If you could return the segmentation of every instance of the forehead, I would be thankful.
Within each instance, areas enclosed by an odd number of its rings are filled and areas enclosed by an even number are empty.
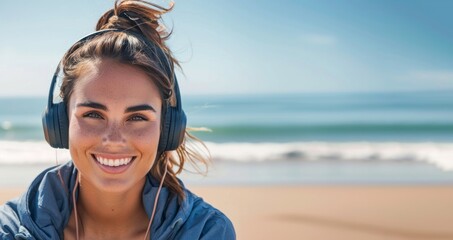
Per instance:
[[[161,100],[159,89],[152,79],[140,68],[125,64],[120,63],[114,60],[104,60],[82,72],[79,78],[75,81],[73,92],[71,95],[70,102],[77,101],[95,101],[106,105],[113,104],[122,104],[127,105],[149,103],[160,106]]]

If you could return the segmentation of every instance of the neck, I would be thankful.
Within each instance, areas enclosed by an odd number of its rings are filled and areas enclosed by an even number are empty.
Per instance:
[[[80,225],[81,236],[95,236],[111,238],[106,236],[112,236],[117,239],[121,236],[132,236],[145,233],[148,221],[148,217],[142,203],[142,191],[145,179],[142,180],[143,184],[138,184],[133,188],[126,191],[118,192],[106,192],[101,190],[90,184],[82,179],[82,183],[79,187],[79,196],[77,202],[77,208]]]

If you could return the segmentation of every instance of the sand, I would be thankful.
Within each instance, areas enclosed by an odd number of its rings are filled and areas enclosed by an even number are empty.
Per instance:
[[[197,187],[192,190],[197,193],[226,213],[232,220],[236,228],[238,239],[283,239],[338,240],[343,239],[347,240],[414,239],[453,239],[453,187],[428,186],[424,187],[416,186],[389,187],[367,186],[354,187],[350,186],[322,187],[277,187]]]
[[[453,187],[447,186],[268,186],[254,187],[202,186],[193,186],[192,191],[198,194],[228,215],[233,222],[237,232],[238,239],[258,239],[262,240],[279,239],[339,240],[343,239],[352,240],[396,240],[413,239],[420,240],[453,239]],[[13,189],[1,188],[0,193],[0,204],[21,193],[22,189]]]

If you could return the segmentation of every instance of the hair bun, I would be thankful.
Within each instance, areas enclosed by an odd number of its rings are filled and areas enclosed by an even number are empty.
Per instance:
[[[166,13],[172,10],[175,2],[171,1],[168,8],[163,7],[143,0],[117,0],[115,3],[114,8],[109,10],[101,16],[97,23],[96,28],[97,31],[105,29],[115,29],[135,32],[143,36],[148,40],[161,48],[167,56],[172,65],[180,66],[178,62],[174,57],[165,42],[171,35],[171,29],[168,33],[161,20],[161,16]]]
[[[113,9],[106,12],[98,21],[96,26],[96,30],[109,29],[113,28],[123,30],[127,30],[136,31],[150,38],[157,40],[156,37],[167,39],[170,34],[165,31],[166,29],[162,23],[158,23],[162,15],[172,10],[174,4],[172,0],[170,3],[169,8],[165,8],[156,4],[140,0],[117,0]]]

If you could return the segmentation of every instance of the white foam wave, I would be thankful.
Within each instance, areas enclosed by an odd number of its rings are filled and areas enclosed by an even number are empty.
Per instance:
[[[0,141],[0,164],[55,164],[57,159],[59,163],[61,163],[70,160],[70,156],[69,151],[65,150],[56,150],[50,147],[46,142],[42,141]]]
[[[297,143],[206,143],[214,160],[215,159],[230,161],[239,161],[243,162],[252,161],[261,161],[297,160],[312,161],[322,160],[343,161],[413,161],[426,162],[435,165],[444,170],[453,170],[453,143],[434,143],[430,142],[420,143],[383,142],[379,143],[373,142],[351,142],[347,143],[317,142],[301,142]]]
[[[217,143],[207,142],[206,144],[209,149],[214,160],[232,161],[241,162],[258,162],[291,160],[314,161],[324,160],[333,161],[366,161],[370,162],[389,161],[427,162],[435,165],[444,170],[453,170],[453,143],[436,143],[432,142],[416,143],[384,142],[350,142],[346,143],[334,142],[310,142],[288,143]],[[0,164],[55,164],[56,158],[56,150],[52,148],[45,142],[0,141]],[[57,150],[58,162],[64,162],[71,159],[68,150]]]

